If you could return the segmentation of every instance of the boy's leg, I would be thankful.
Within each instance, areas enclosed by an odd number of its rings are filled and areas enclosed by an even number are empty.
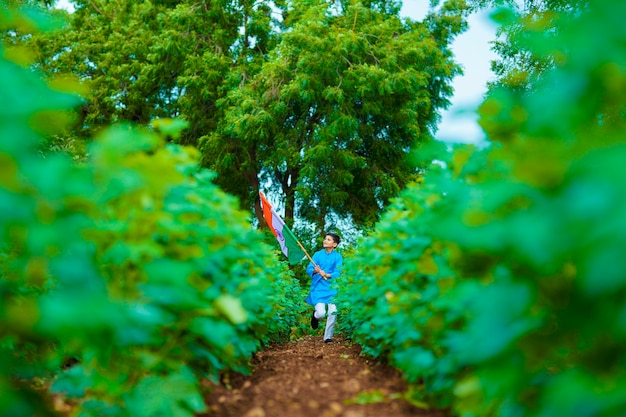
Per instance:
[[[326,326],[324,336],[324,341],[331,340],[333,336],[336,319],[336,311],[337,309],[335,304],[328,304],[328,314],[326,322]]]
[[[325,315],[325,304],[323,303],[317,303],[314,308],[313,315],[312,313],[310,325],[313,329],[317,329],[319,324],[319,319],[323,318]]]
[[[315,308],[314,315],[316,319],[323,319],[326,314],[326,305],[323,303],[317,303],[315,306]]]

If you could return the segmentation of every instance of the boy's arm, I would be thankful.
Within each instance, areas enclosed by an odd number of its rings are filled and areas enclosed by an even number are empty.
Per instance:
[[[341,273],[342,261],[342,256],[338,254],[337,260],[333,266],[332,271],[331,273],[330,271],[330,278],[335,279],[339,277]]]

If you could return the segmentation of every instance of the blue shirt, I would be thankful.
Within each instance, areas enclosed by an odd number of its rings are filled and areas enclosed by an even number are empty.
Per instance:
[[[318,303],[332,303],[332,297],[337,294],[336,290],[331,288],[331,282],[340,276],[340,269],[342,265],[342,256],[334,250],[329,253],[324,249],[316,252],[311,259],[325,272],[332,276],[326,280],[319,274],[314,273],[314,265],[310,262],[306,269],[307,274],[312,277],[310,292],[305,301],[309,304],[314,306]]]

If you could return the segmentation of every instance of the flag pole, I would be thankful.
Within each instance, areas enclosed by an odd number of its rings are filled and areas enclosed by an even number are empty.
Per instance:
[[[297,238],[296,237],[296,241],[300,247],[303,251],[306,256],[310,261],[313,264],[314,268],[318,268],[318,265],[317,265],[309,254]],[[327,280],[326,276],[322,278],[325,280]]]

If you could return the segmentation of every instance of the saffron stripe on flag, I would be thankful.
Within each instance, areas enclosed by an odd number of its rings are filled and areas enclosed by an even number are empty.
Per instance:
[[[260,192],[261,201],[262,203],[263,215],[270,229],[277,239],[283,253],[287,258],[290,264],[298,263],[304,257],[304,253],[299,244],[297,239],[293,233],[275,211],[267,200],[262,192]]]

